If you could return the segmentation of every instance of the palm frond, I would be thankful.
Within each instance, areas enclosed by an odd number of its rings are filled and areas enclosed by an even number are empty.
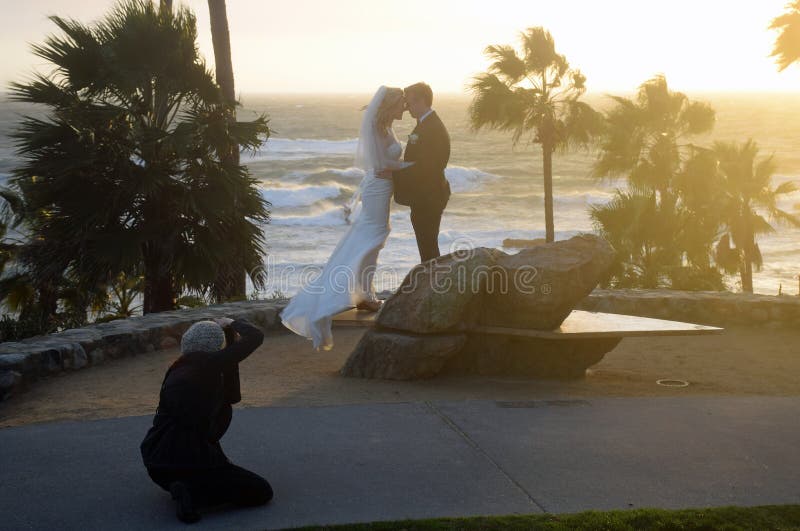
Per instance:
[[[798,190],[797,184],[793,181],[785,181],[777,186],[772,192],[775,195],[781,195],[785,194],[792,193]]]
[[[800,1],[796,0],[787,4],[785,13],[775,18],[770,24],[769,29],[780,31],[779,33],[770,56],[775,57],[779,72],[783,71],[792,64],[800,60]]]
[[[525,77],[527,72],[526,65],[523,60],[518,57],[516,52],[512,46],[508,45],[492,45],[486,48],[485,53],[492,61],[489,71],[504,80],[506,84],[512,85],[517,83]]]
[[[541,27],[531,27],[520,34],[520,38],[524,54],[524,61],[529,71],[535,73],[542,72],[554,66],[557,68],[564,68],[565,58],[556,53],[554,40],[550,32]]]

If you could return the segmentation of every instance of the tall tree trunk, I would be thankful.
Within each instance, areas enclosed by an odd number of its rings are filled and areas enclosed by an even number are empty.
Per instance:
[[[742,291],[746,293],[753,293],[752,280],[752,265],[747,258],[744,258],[740,266],[740,275],[742,287]]]
[[[742,273],[742,291],[748,293],[753,293],[753,265],[754,261],[755,237],[751,228],[751,220],[749,202],[745,203],[747,210],[745,210],[744,221],[745,246],[743,254],[744,260],[744,267]]]
[[[744,256],[744,262],[742,265],[741,272],[742,288],[743,292],[749,293],[753,293],[753,261],[752,257],[749,252],[745,251]]]
[[[27,335],[33,335],[46,334],[51,332],[51,323],[58,311],[57,283],[45,281],[36,286],[37,296],[36,303],[32,305],[23,307],[20,313],[19,322],[26,322],[35,321],[34,328],[25,331]]]
[[[216,69],[216,79],[226,100],[233,105],[235,101],[235,89],[229,31],[225,0],[208,0],[211,30]]]
[[[164,10],[165,9],[169,11],[171,11],[173,6],[173,0],[160,0],[160,9]]]
[[[161,253],[151,247],[144,253],[144,281],[143,304],[143,314],[171,310],[175,309],[177,295],[170,270],[163,262]]]
[[[554,223],[553,200],[552,156],[553,152],[553,148],[547,144],[542,144],[543,154],[544,193],[545,213],[546,242],[554,242]]]
[[[230,106],[230,122],[235,121],[235,88],[229,30],[225,0],[208,0],[211,30],[216,69],[216,80],[226,101]],[[214,291],[219,301],[237,298],[246,298],[246,270],[240,258],[245,254],[241,252],[231,257],[230,261],[217,274]],[[239,146],[234,143],[224,155],[223,164],[239,165]],[[235,196],[234,203],[231,207],[235,213],[239,207]]]

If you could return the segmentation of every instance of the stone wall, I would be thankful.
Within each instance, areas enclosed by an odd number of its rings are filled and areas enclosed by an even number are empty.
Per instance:
[[[41,377],[67,370],[74,370],[101,363],[105,360],[176,347],[184,331],[194,322],[218,317],[245,318],[265,331],[284,329],[277,315],[284,305],[263,301],[243,301],[197,308],[156,313],[87,326],[48,335],[27,338],[17,342],[0,342],[0,401],[22,386]]]
[[[725,292],[700,292],[669,290],[604,290],[596,289],[578,305],[577,309],[592,311],[633,315],[719,326],[762,326],[770,328],[793,328],[800,329],[800,296],[772,296]]]
[[[105,360],[176,347],[182,334],[193,322],[222,316],[246,318],[265,331],[285,331],[278,316],[285,303],[261,301],[243,301],[192,309],[156,313],[92,325],[59,333],[0,344],[0,401],[22,386],[41,377],[67,370],[74,370],[101,363]],[[765,326],[770,328],[787,327],[800,330],[800,296],[770,296],[720,292],[688,292],[665,290],[595,290],[578,305],[577,309],[642,316],[720,326]],[[383,292],[381,298],[389,297],[390,293]]]

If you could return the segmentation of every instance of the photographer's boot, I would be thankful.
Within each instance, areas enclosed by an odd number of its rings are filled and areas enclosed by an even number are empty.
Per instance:
[[[176,502],[176,514],[178,519],[185,523],[194,523],[200,520],[201,517],[194,504],[188,487],[184,482],[176,481],[170,485],[170,492],[173,498]]]

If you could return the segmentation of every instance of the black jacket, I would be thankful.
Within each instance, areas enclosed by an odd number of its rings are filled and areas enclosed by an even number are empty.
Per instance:
[[[450,137],[440,118],[434,110],[413,131],[406,146],[404,160],[415,162],[409,168],[393,171],[394,197],[398,204],[407,205],[414,209],[444,210],[450,195],[450,187],[444,172],[450,157]]]
[[[264,335],[259,329],[243,319],[235,319],[226,330],[227,347],[215,352],[199,352],[185,353],[172,364],[163,380],[158,407],[153,423],[140,446],[141,453],[146,467],[208,468],[229,463],[218,442],[227,430],[232,417],[231,405],[241,399],[239,385],[238,364],[262,344]],[[233,343],[230,330],[240,333],[241,339]]]

